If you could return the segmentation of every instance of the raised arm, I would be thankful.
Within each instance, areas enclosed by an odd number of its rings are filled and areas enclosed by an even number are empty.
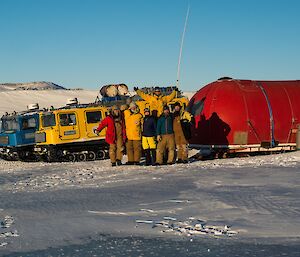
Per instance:
[[[173,90],[173,92],[172,93],[168,95],[163,97],[162,99],[164,103],[164,104],[168,104],[167,103],[172,101],[177,95],[178,90],[177,92],[177,90]]]
[[[142,99],[146,101],[150,101],[152,97],[152,96],[143,92],[142,90],[138,89],[136,91],[137,95],[139,95]]]

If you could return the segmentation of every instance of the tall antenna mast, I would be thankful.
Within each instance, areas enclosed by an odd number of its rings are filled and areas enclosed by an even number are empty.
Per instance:
[[[180,49],[178,62],[177,71],[177,77],[176,86],[179,87],[180,75],[180,70],[182,54],[183,47],[185,35],[187,25],[189,16],[190,9],[190,5],[188,5],[184,27],[181,40],[181,44]]]

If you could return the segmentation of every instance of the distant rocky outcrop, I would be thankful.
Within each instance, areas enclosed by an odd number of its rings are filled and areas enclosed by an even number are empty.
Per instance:
[[[67,89],[63,87],[58,85],[51,82],[47,82],[43,81],[42,82],[38,82],[20,83],[6,83],[0,84],[0,91],[4,91],[21,90],[67,90]]]

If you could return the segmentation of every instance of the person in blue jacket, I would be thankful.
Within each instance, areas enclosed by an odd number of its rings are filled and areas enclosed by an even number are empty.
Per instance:
[[[173,126],[173,118],[170,113],[169,105],[165,105],[163,109],[163,113],[159,119],[158,119],[156,132],[157,134],[157,142],[158,140],[157,151],[156,160],[158,165],[162,165],[163,163],[163,157],[165,152],[168,152],[167,164],[173,164],[174,162],[175,148],[175,142]]]
[[[145,107],[144,112],[143,124],[142,133],[142,146],[145,154],[146,160],[146,165],[154,165],[156,161],[156,120],[153,115],[150,115],[150,109]]]

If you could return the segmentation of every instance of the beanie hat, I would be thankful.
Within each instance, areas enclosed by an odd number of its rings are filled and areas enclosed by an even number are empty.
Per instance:
[[[128,109],[128,105],[127,104],[123,104],[120,106],[120,110],[123,111],[127,109]]]
[[[168,105],[165,105],[163,108],[163,110],[170,110]]]
[[[132,108],[137,107],[136,103],[132,101],[129,105],[129,108]]]
[[[117,105],[113,105],[111,108],[112,111],[116,110],[120,110],[120,109]]]

